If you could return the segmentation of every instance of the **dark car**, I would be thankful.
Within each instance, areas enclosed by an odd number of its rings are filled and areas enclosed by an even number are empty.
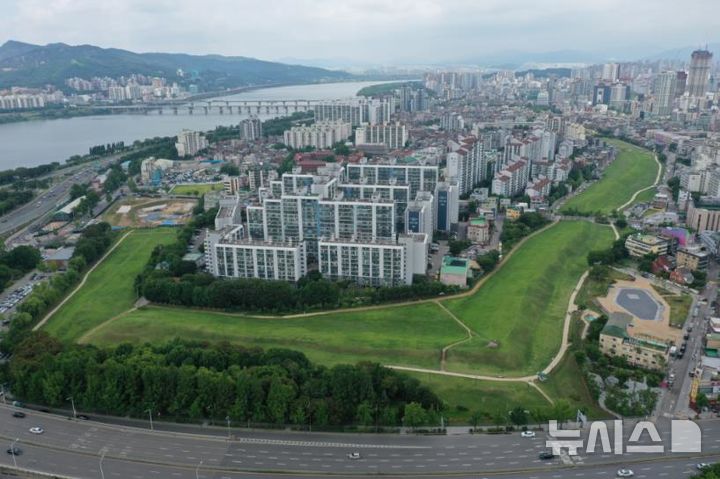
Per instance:
[[[544,451],[540,453],[538,457],[542,460],[549,460],[554,458],[555,456],[552,452],[548,451]]]
[[[16,418],[25,418],[26,416],[26,414],[22,412],[18,411],[14,411],[16,412],[13,412],[12,416]]]
[[[78,414],[76,417],[77,419],[82,420],[90,420],[90,417],[88,415],[82,414]]]
[[[20,448],[16,447],[11,447],[6,450],[7,454],[17,456],[22,455],[22,451]]]

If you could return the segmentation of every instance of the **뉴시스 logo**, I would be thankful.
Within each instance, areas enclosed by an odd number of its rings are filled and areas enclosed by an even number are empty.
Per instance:
[[[599,444],[602,453],[620,455],[624,453],[663,453],[667,451],[654,423],[647,421],[641,421],[635,424],[625,447],[623,435],[624,431],[623,421],[617,420],[613,421],[613,430],[612,439],[606,422],[598,421],[589,423],[587,446],[581,438],[581,429],[558,429],[557,420],[550,420],[548,433],[552,439],[546,441],[546,447],[551,447],[553,455],[560,455],[562,449],[566,449],[568,455],[573,456],[578,454],[578,450],[584,448],[586,453],[594,453]],[[701,453],[701,430],[697,424],[689,420],[671,420],[671,442],[669,452],[676,453]],[[637,444],[645,432],[648,436],[652,444]]]

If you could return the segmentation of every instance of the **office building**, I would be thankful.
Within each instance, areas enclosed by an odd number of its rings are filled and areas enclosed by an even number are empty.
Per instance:
[[[448,232],[452,229],[452,225],[458,224],[459,210],[459,191],[457,185],[453,183],[442,182],[437,184],[435,196],[435,228],[440,231]]]
[[[409,203],[404,212],[405,220],[405,233],[426,233],[431,239],[433,234],[435,217],[433,213],[434,201],[433,194],[423,191],[418,193],[416,199]]]

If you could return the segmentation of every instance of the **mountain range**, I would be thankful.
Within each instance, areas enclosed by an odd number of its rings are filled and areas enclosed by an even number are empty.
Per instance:
[[[247,57],[212,55],[195,55],[171,53],[136,53],[126,50],[85,45],[74,46],[61,43],[54,43],[42,46],[11,40],[0,46],[0,88],[15,86],[40,87],[48,84],[63,88],[65,79],[73,77],[90,78],[94,76],[115,78],[132,74],[163,77],[180,84],[196,83],[201,91],[213,91],[246,86],[309,83],[350,79],[352,75],[342,71],[265,61]],[[178,76],[178,70],[183,70],[184,76]]]

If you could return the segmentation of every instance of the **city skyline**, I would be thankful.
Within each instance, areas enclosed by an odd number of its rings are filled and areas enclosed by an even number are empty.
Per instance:
[[[669,1],[605,2],[601,4],[583,4],[562,0],[542,5],[524,0],[469,2],[462,0],[439,2],[433,0],[386,2],[371,0],[354,0],[338,4],[324,0],[253,2],[229,2],[225,0],[212,0],[201,5],[187,0],[153,2],[149,5],[135,0],[113,4],[76,0],[44,2],[10,0],[0,21],[0,43],[12,39],[34,43],[92,44],[141,52],[153,51],[246,56],[269,60],[335,66],[394,64],[398,65],[450,63],[523,62],[534,56],[540,61],[594,61],[651,57],[662,52],[703,46],[716,40],[713,36],[720,25],[720,18],[705,14],[714,4],[708,0],[686,1],[686,8],[666,14],[672,5]]]

